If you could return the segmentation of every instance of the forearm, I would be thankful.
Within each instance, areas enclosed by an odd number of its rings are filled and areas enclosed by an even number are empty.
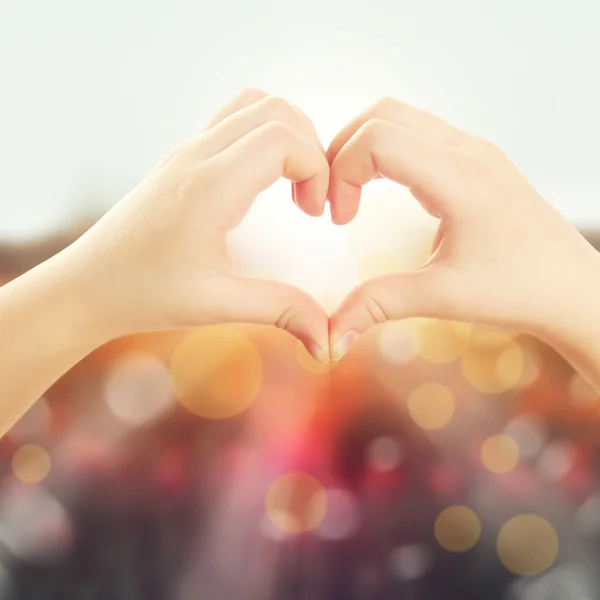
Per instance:
[[[70,368],[95,348],[109,340],[108,332],[90,301],[91,290],[79,261],[67,250],[48,260],[0,289],[0,435],[4,434],[51,385]]]

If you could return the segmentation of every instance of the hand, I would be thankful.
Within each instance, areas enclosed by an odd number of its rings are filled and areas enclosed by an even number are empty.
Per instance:
[[[331,167],[329,196],[334,222],[344,224],[353,219],[358,209],[362,186],[377,177],[384,177],[407,187],[427,212],[441,220],[429,260],[423,267],[414,271],[380,277],[364,283],[349,295],[331,318],[331,343],[333,358],[339,359],[359,335],[374,325],[388,320],[419,316],[471,322],[514,329],[543,337],[566,335],[574,323],[564,299],[565,293],[580,299],[590,295],[589,280],[600,275],[598,254],[573,227],[538,194],[498,148],[489,142],[459,130],[432,115],[392,99],[384,99],[354,120],[338,134],[327,151]]]
[[[291,180],[294,200],[303,211],[314,216],[322,214],[328,189],[329,165],[312,123],[302,112],[280,99],[253,89],[242,93],[219,113],[203,132],[174,151],[139,185],[70,248],[70,257],[80,263],[87,298],[113,337],[144,331],[230,322],[250,322],[275,325],[298,337],[318,361],[329,362],[328,317],[312,297],[297,288],[277,282],[237,277],[227,249],[226,237],[243,219],[257,195],[281,177]]]

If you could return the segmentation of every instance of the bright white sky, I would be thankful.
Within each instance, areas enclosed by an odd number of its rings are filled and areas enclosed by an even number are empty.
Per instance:
[[[198,130],[211,113],[244,86],[262,87],[298,103],[312,117],[326,142],[355,113],[381,95],[392,95],[432,111],[459,126],[495,140],[552,203],[576,223],[600,225],[600,86],[598,82],[600,4],[595,0],[572,0],[566,3],[543,0],[505,0],[501,2],[474,0],[372,0],[362,2],[315,0],[287,1],[109,0],[94,3],[75,0],[0,0],[0,237],[32,236],[55,229],[75,218],[100,213],[117,201],[172,147]]]

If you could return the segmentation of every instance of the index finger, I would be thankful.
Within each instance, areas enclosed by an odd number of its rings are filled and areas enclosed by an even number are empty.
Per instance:
[[[298,194],[302,194],[303,198],[297,198],[298,202],[313,207],[322,212],[325,204],[329,182],[329,165],[323,153],[309,140],[292,127],[282,121],[271,121],[255,129],[209,160],[218,166],[228,195],[241,204],[240,208],[244,214],[258,194],[265,190],[282,177],[303,185],[296,188]]]
[[[360,128],[341,149],[331,164],[330,173],[330,185],[328,195],[330,201],[333,222],[337,224],[346,224],[356,216],[359,206],[362,186],[379,176],[384,177],[409,188],[428,212],[438,217],[446,190],[443,182],[448,182],[454,165],[452,152],[453,148],[433,140],[413,130],[386,120],[374,119],[364,124]]]
[[[383,98],[363,112],[344,127],[331,142],[327,152],[330,163],[334,160],[340,150],[349,140],[364,124],[373,119],[380,119],[389,121],[408,128],[439,142],[456,146],[467,141],[468,134],[447,123],[442,119],[428,112],[409,105],[394,98]]]

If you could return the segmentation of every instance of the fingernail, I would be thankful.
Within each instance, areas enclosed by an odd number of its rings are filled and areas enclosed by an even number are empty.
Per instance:
[[[349,331],[334,345],[333,354],[333,359],[338,362],[349,350],[355,342],[359,336],[358,332],[354,331]]]

